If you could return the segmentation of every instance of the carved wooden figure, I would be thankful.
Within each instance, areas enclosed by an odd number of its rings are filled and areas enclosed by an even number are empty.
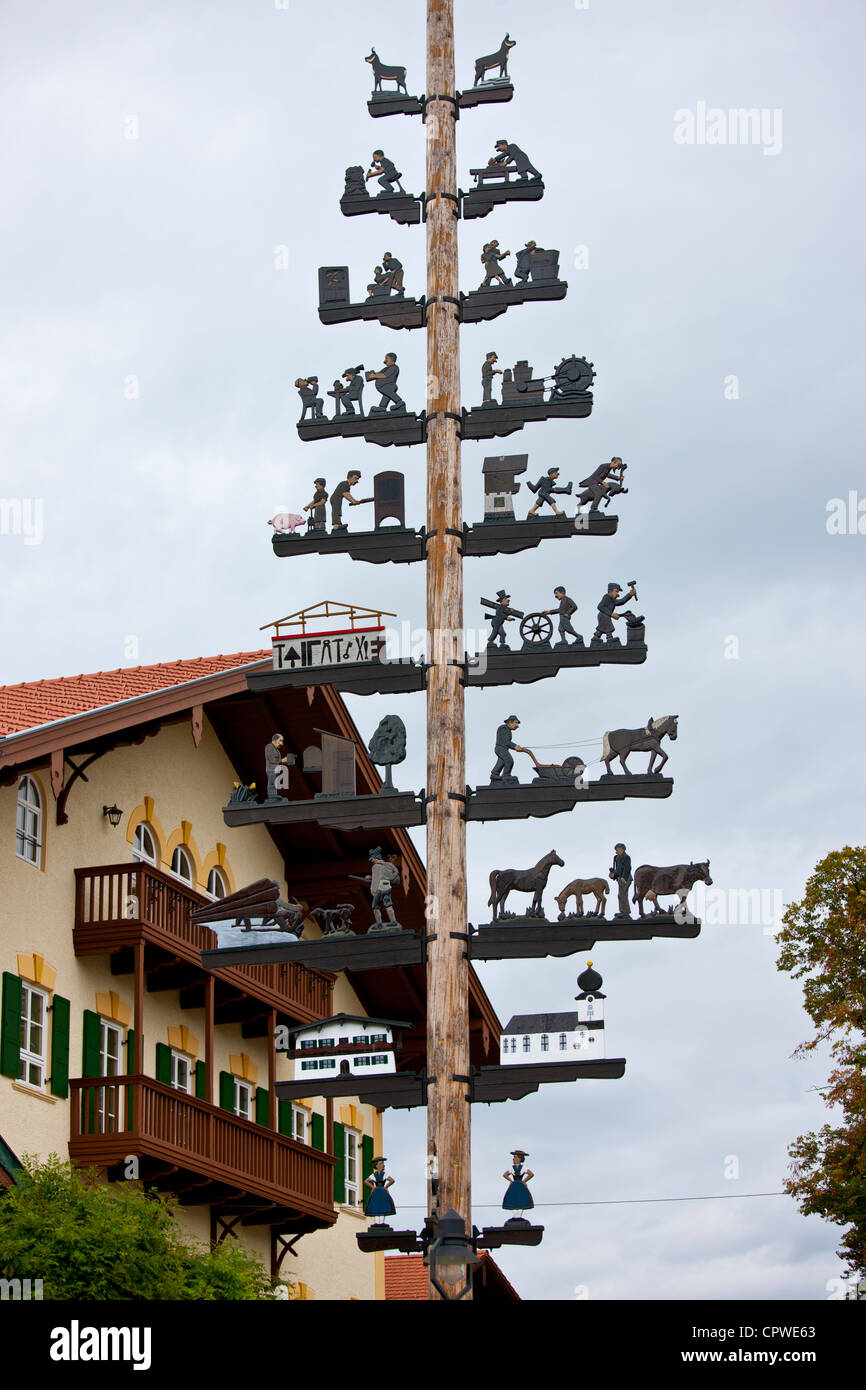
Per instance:
[[[502,1209],[513,1212],[528,1210],[534,1208],[534,1200],[527,1186],[535,1174],[528,1168],[523,1166],[528,1155],[525,1151],[517,1150],[512,1152],[513,1163],[511,1169],[502,1173],[508,1184],[502,1204]]]
[[[387,1216],[396,1215],[396,1209],[388,1189],[394,1185],[394,1179],[385,1174],[386,1157],[377,1156],[372,1159],[372,1172],[363,1180],[369,1192],[365,1205],[365,1215],[378,1218],[375,1224],[382,1224]]]
[[[624,774],[632,776],[625,759],[633,752],[649,752],[650,756],[647,771],[647,775],[659,775],[668,758],[661,746],[661,741],[665,736],[674,741],[677,737],[678,716],[666,716],[656,719],[650,718],[643,729],[621,729],[604,732],[602,755],[607,774],[611,774],[611,762],[618,757]],[[655,767],[656,758],[661,759]]]
[[[652,865],[640,865],[635,874],[633,900],[637,905],[639,918],[645,915],[644,898],[653,903],[653,914],[664,914],[658,900],[659,896],[676,896],[678,900],[673,913],[682,915],[686,911],[685,906],[687,895],[698,881],[711,886],[710,867],[709,860],[660,868]]]
[[[492,922],[516,915],[505,911],[505,902],[512,891],[533,894],[532,902],[522,915],[526,917],[544,918],[542,898],[553,865],[564,867],[564,863],[555,850],[551,850],[532,868],[522,871],[511,869],[493,870],[489,876],[490,893],[488,904],[492,906]]]

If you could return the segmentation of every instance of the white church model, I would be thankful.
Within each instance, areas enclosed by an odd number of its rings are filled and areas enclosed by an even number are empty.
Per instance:
[[[396,1073],[394,1049],[401,1044],[394,1037],[394,1031],[409,1028],[409,1024],[360,1016],[340,1014],[293,1031],[293,1046],[288,1055],[294,1059],[295,1079],[300,1080],[310,1073],[317,1073],[316,1079],[335,1079],[342,1075],[357,1075],[363,1077]]]
[[[504,1065],[532,1064],[605,1058],[604,1025],[604,994],[600,992],[603,981],[590,962],[577,981],[580,992],[576,997],[577,1011],[513,1016],[503,1030],[500,1045],[500,1062]]]

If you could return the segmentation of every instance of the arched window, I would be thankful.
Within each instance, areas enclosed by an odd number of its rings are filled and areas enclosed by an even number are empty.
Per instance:
[[[19,780],[18,789],[16,825],[16,854],[18,858],[34,866],[40,866],[42,855],[42,798],[37,784],[31,776],[24,776]]]
[[[136,827],[134,834],[132,851],[134,860],[151,864],[157,866],[157,854],[155,837],[149,827],[143,822]]]
[[[227,896],[227,885],[224,873],[221,869],[215,867],[210,870],[207,883],[207,894],[216,901]]]
[[[171,872],[180,879],[191,884],[193,880],[193,872],[191,859],[187,850],[179,845],[173,852],[171,864]]]
[[[541,1034],[541,1050],[545,1052],[549,1050],[549,1035],[545,1034]]]

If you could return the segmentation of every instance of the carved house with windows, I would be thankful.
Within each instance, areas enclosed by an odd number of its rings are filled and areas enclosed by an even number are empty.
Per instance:
[[[252,652],[0,687],[0,1110],[5,1153],[67,1153],[75,1163],[97,1167],[110,1182],[135,1178],[177,1195],[185,1226],[201,1241],[240,1240],[301,1298],[384,1299],[384,1265],[356,1248],[367,1166],[384,1145],[382,1112],[353,1099],[276,1101],[276,1081],[291,1079],[293,1062],[275,1048],[278,1029],[295,1031],[341,1015],[405,1020],[399,1066],[421,1068],[425,1049],[425,967],[337,975],[288,964],[203,968],[200,952],[217,945],[216,933],[189,920],[193,911],[263,877],[309,907],[356,901],[359,924],[370,911],[367,889],[346,876],[368,872],[368,833],[329,830],[312,823],[227,829],[221,812],[234,783],[264,782],[264,748],[276,731],[284,734],[288,751],[299,753],[323,730],[357,742],[358,788],[374,792],[382,785],[340,697],[329,687],[250,691],[246,677],[270,668],[270,653]],[[405,831],[376,832],[400,866],[401,922],[420,933],[426,929],[424,865]],[[495,1062],[500,1026],[479,982],[472,979],[473,1062]],[[313,797],[318,785],[298,766],[291,768],[292,797]],[[305,936],[319,932],[308,919]]]
[[[575,998],[577,1010],[542,1014],[513,1016],[503,1028],[500,1043],[500,1058],[503,1065],[550,1063],[575,1059],[576,1055],[588,1060],[605,1057],[604,1022],[604,1001],[606,997],[601,991],[602,978],[589,961],[588,967],[578,978],[579,993]]]

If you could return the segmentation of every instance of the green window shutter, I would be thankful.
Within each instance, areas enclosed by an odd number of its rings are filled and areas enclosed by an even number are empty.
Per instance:
[[[311,1146],[317,1150],[324,1151],[325,1147],[324,1128],[325,1124],[324,1118],[321,1114],[314,1113],[311,1118]]]
[[[98,1014],[86,1009],[83,1016],[83,1044],[82,1073],[83,1077],[99,1076],[101,1067],[100,1052],[101,1031],[100,1018]]]
[[[269,1127],[270,1119],[269,1094],[266,1088],[259,1087],[256,1089],[255,1102],[255,1122],[262,1127]]]
[[[278,1129],[279,1133],[285,1136],[291,1137],[293,1133],[293,1118],[291,1102],[280,1100],[278,1103]]]
[[[338,1159],[334,1172],[334,1199],[336,1203],[341,1205],[345,1203],[346,1196],[345,1191],[345,1126],[336,1122],[333,1125],[333,1150]]]
[[[52,1095],[66,1099],[68,1095],[70,1021],[70,1001],[56,994],[52,1000],[51,1064],[50,1090]]]
[[[363,1184],[372,1173],[373,1165],[373,1158],[376,1156],[373,1137],[365,1134],[362,1138],[361,1148],[362,1156],[361,1190],[364,1191]]]
[[[135,1074],[135,1029],[129,1028],[127,1032],[127,1036],[125,1045],[127,1050],[126,1061],[126,1071],[128,1075]],[[133,1086],[125,1087],[127,1094],[127,1130],[133,1130]]]
[[[234,1078],[232,1073],[226,1072],[220,1072],[219,1079],[219,1103],[221,1108],[235,1114],[234,1093]]]
[[[157,1042],[156,1047],[156,1063],[155,1068],[156,1080],[162,1082],[167,1085],[171,1084],[172,1067],[171,1048],[166,1044]]]
[[[196,1099],[207,1100],[206,1091],[206,1063],[200,1059],[195,1066],[195,1082],[194,1087]]]
[[[22,1002],[22,983],[19,976],[4,971],[2,979],[2,1013],[0,1013],[0,1072],[17,1080],[19,1076],[20,1066],[20,1045]]]

